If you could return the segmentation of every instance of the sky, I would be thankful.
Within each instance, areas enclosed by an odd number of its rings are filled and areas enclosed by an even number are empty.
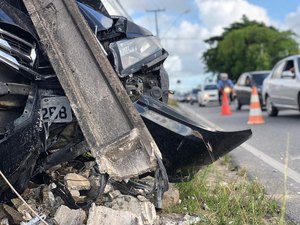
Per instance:
[[[158,22],[159,34],[163,47],[169,52],[169,56],[165,63],[165,67],[169,74],[170,79],[171,89],[179,89],[183,92],[204,82],[206,76],[205,67],[201,59],[203,52],[207,50],[209,46],[203,41],[212,36],[220,35],[223,31],[223,27],[228,27],[230,24],[239,20],[245,15],[250,19],[265,23],[276,27],[281,30],[292,29],[298,36],[296,37],[300,44],[300,0],[125,0],[127,1],[115,0],[120,2],[129,15],[132,17],[133,21],[156,34],[154,14],[146,11],[156,9],[162,9],[166,10],[158,13]],[[179,85],[176,80],[181,80]]]

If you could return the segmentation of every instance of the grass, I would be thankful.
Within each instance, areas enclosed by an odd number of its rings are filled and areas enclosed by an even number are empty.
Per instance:
[[[183,183],[176,184],[180,192],[181,200],[180,204],[169,209],[169,212],[180,213],[188,213],[198,215],[203,220],[198,224],[205,224],[222,225],[228,224],[232,225],[251,224],[255,224],[259,225],[266,224],[293,224],[284,220],[280,215],[282,215],[280,208],[275,200],[270,199],[265,192],[264,187],[255,180],[249,182],[247,175],[246,170],[242,169],[238,171],[233,171],[232,164],[230,163],[230,159],[226,158],[217,163],[205,168],[198,173],[192,181]]]
[[[172,98],[169,98],[168,101],[168,105],[172,106],[173,107],[178,107],[178,104],[176,100]]]

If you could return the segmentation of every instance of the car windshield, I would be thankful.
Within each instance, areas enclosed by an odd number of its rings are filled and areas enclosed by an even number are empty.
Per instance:
[[[204,90],[214,90],[218,89],[217,85],[206,85],[204,88]]]
[[[192,94],[197,94],[199,91],[199,89],[193,89],[192,92]]]
[[[256,85],[261,85],[263,84],[263,80],[270,74],[268,73],[260,73],[258,74],[252,74],[253,80]]]

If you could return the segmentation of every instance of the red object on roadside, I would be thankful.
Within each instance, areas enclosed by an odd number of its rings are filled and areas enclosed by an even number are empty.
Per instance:
[[[230,115],[232,114],[229,103],[228,97],[226,92],[225,91],[222,95],[222,102],[221,115]]]

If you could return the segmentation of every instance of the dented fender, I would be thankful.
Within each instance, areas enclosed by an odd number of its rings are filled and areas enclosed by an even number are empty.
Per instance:
[[[164,163],[171,181],[180,181],[191,178],[195,172],[196,172],[202,167],[210,164],[234,149],[250,138],[253,135],[251,129],[247,130],[228,132],[220,131],[205,127],[190,119],[178,113],[174,109],[159,101],[147,96],[142,96],[134,105],[142,117],[150,132],[157,144],[162,154]]]

